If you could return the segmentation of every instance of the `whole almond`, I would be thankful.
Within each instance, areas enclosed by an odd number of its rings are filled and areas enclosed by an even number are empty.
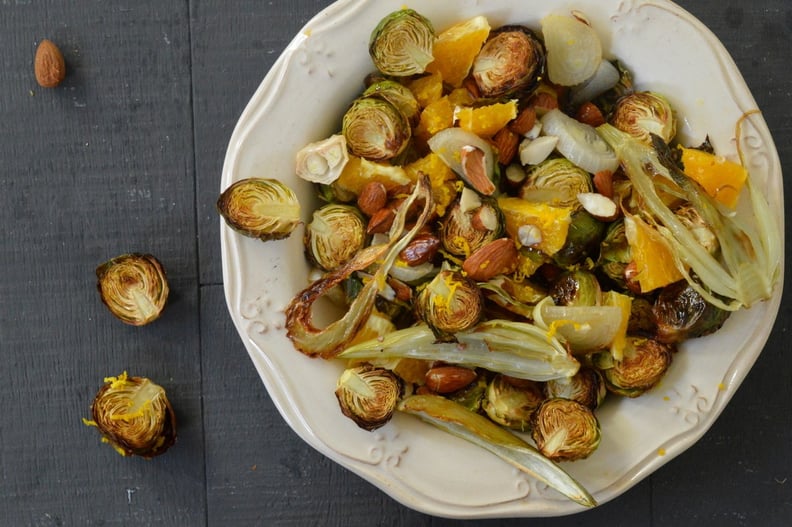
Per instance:
[[[388,199],[386,187],[381,182],[373,181],[364,186],[357,200],[357,204],[361,211],[369,217],[373,215],[387,204]]]
[[[513,241],[509,238],[501,238],[484,245],[475,251],[463,262],[462,269],[472,279],[478,281],[486,281],[500,274],[507,274],[512,272],[517,268],[519,255],[516,247]]]
[[[516,154],[517,154],[520,141],[520,136],[512,131],[508,127],[504,127],[493,136],[492,141],[496,149],[498,157],[498,162],[503,165],[510,165]]]
[[[459,366],[448,365],[435,367],[428,370],[425,376],[425,386],[429,389],[436,393],[441,394],[451,393],[467,386],[477,378],[477,373],[472,369]]]
[[[437,253],[442,242],[439,237],[430,233],[419,233],[399,254],[400,259],[404,261],[407,265],[412,267],[423,264],[432,260]]]
[[[389,231],[395,219],[396,214],[394,209],[389,206],[386,206],[374,213],[370,218],[367,227],[367,234],[385,233]]]
[[[66,72],[65,63],[62,53],[56,45],[48,39],[44,39],[40,43],[37,49],[34,61],[34,71],[36,79],[39,85],[43,87],[52,88],[58,85],[64,80]]]

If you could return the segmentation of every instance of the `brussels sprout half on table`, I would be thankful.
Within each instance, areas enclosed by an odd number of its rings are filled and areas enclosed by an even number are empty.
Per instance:
[[[164,268],[154,255],[139,253],[128,253],[113,258],[99,265],[96,270],[98,288],[102,301],[114,316],[123,322],[135,326],[142,326],[159,318],[166,303],[169,293],[169,287]]]
[[[170,448],[176,442],[176,416],[164,389],[146,377],[130,376],[125,372],[118,376],[106,378],[103,385],[96,394],[91,406],[92,420],[83,419],[85,424],[97,428],[102,435],[102,441],[108,443],[122,456],[137,456],[148,458],[160,455]]]

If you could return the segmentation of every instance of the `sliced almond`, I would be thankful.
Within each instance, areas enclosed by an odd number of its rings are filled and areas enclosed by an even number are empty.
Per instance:
[[[520,163],[525,166],[538,164],[546,160],[553,151],[558,143],[558,137],[552,136],[541,136],[534,139],[524,139],[519,148]]]
[[[607,221],[615,219],[618,215],[618,208],[615,202],[609,198],[601,194],[594,192],[589,192],[585,193],[579,193],[576,197],[585,210],[598,219]]]
[[[474,146],[468,145],[461,148],[460,159],[462,170],[467,181],[475,190],[484,195],[490,195],[494,193],[496,188],[492,181],[488,177],[486,168],[485,155],[484,151]]]

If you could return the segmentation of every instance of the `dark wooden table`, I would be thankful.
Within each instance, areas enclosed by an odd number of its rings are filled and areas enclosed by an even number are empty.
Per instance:
[[[452,525],[455,521],[430,517],[405,508],[368,483],[309,449],[283,422],[261,383],[227,313],[222,284],[218,218],[214,209],[225,150],[235,122],[264,75],[294,34],[329,1],[313,0],[68,1],[2,0],[0,4],[0,226],[0,526],[200,525]],[[564,518],[527,521],[498,520],[466,523],[484,525],[790,525],[792,518],[792,365],[787,336],[792,310],[784,303],[766,349],[724,413],[701,441],[623,496],[590,512]],[[772,131],[785,171],[792,173],[792,5],[786,0],[688,0],[679,2],[717,33],[742,71]],[[165,386],[179,417],[179,442],[168,454],[150,461],[120,457],[81,422],[104,376],[124,371],[153,378]],[[144,328],[132,328],[113,319],[98,299],[94,270],[101,261],[128,251],[152,252],[166,265],[173,291],[162,320]],[[34,80],[32,62],[36,44],[47,37],[62,46],[69,72],[61,87],[41,90]]]

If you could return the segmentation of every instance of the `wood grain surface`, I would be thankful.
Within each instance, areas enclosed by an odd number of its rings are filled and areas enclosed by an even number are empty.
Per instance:
[[[528,520],[458,521],[427,516],[404,507],[367,482],[313,451],[286,425],[265,391],[227,313],[222,284],[218,217],[214,208],[226,146],[238,117],[271,65],[302,25],[331,2],[302,0],[204,0],[70,1],[0,0],[0,451],[0,526],[225,526],[284,525],[373,526],[514,525],[771,526],[792,524],[792,364],[787,333],[792,317],[791,305],[784,303],[766,349],[720,418],[698,443],[618,499],[591,511],[569,517]],[[786,0],[690,0],[678,2],[708,25],[725,44],[744,76],[774,136],[785,172],[792,173],[792,73],[789,44],[792,40],[792,5]],[[179,441],[166,455],[150,460],[120,457],[81,421],[104,377],[124,372],[151,377],[166,388],[179,420]],[[173,290],[162,320],[140,329],[115,321],[101,303],[95,285],[95,267],[112,256],[131,251],[151,252],[164,263]],[[31,63],[39,40],[49,38],[61,47],[69,73],[55,90],[38,87]]]

